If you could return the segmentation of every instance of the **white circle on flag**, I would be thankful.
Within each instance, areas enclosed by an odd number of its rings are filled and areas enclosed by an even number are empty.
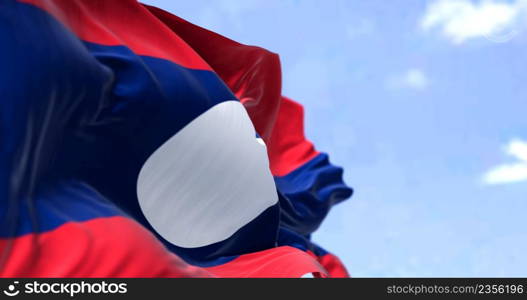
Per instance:
[[[243,105],[237,101],[227,101],[216,105],[199,116],[168,140],[151,155],[144,164],[139,174],[137,182],[137,193],[140,207],[147,220],[162,237],[177,246],[188,248],[201,247],[225,240],[268,208],[277,203],[278,199],[274,182],[269,166],[265,143],[257,140],[254,128]]]

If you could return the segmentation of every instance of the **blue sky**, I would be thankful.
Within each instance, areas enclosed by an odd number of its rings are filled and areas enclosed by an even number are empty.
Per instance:
[[[329,153],[333,162],[344,167],[346,182],[355,189],[355,196],[336,207],[314,237],[316,241],[341,257],[354,277],[391,276],[527,276],[527,108],[527,51],[527,1],[413,0],[326,1],[294,0],[257,1],[221,0],[178,1],[149,0],[143,2],[158,6],[190,21],[243,43],[261,46],[279,54],[282,62],[284,94],[302,103],[306,109],[306,132],[319,150]]]

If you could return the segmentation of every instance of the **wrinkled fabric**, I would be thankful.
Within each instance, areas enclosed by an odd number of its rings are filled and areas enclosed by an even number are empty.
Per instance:
[[[91,0],[7,0],[0,3],[0,180],[0,277],[300,277],[307,273],[322,277],[340,277],[349,275],[339,259],[312,242],[310,236],[320,225],[332,206],[350,197],[352,191],[342,180],[342,169],[331,164],[326,154],[317,151],[303,135],[303,110],[301,105],[281,95],[281,75],[278,55],[261,48],[243,45],[187,22],[162,10],[133,1]],[[164,185],[166,192],[152,200],[163,217],[164,231],[155,228],[157,216],[147,216],[140,191],[139,177],[148,160],[171,141],[175,141],[173,152],[163,153],[160,162],[147,170],[150,178],[170,179],[176,172],[194,184],[183,185],[179,179]],[[246,113],[251,125],[243,130],[253,130],[242,143],[260,143],[264,150],[261,155],[226,155],[242,142],[228,143],[226,138],[206,147],[199,140],[215,137],[215,132],[229,124],[234,135],[240,127]],[[220,110],[194,139],[181,139],[183,132],[219,108],[238,100],[246,110],[229,117]],[[212,168],[200,167],[200,157],[216,157],[214,151],[227,151],[219,165],[242,163],[238,180],[231,176],[234,168],[211,174]],[[263,186],[273,199],[263,199],[258,210],[251,209],[260,201],[250,195],[261,182],[250,181],[255,171],[270,178],[272,184]],[[197,224],[170,226],[170,218],[183,218],[187,213]],[[225,212],[211,217],[205,213],[220,211],[222,203],[239,218],[235,225]],[[226,227],[208,239],[199,238],[208,234],[205,229],[216,225]],[[213,185],[230,188],[216,188],[217,194],[201,192]],[[265,170],[260,170],[262,162],[269,165]],[[166,188],[178,184],[180,189]]]

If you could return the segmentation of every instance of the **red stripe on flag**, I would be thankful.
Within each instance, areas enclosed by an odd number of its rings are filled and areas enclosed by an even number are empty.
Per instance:
[[[7,257],[0,269],[0,277],[208,277],[213,276],[202,269],[187,264],[175,255],[168,252],[160,242],[149,232],[136,222],[127,217],[119,217],[99,218],[84,222],[74,223],[67,223],[52,231],[39,234],[28,234],[20,237],[9,239],[0,239],[0,254],[7,253]]]
[[[52,15],[76,34],[79,39],[88,42],[111,46],[123,45],[129,48],[138,55],[149,56],[168,60],[181,66],[194,69],[211,70],[210,66],[190,47],[177,35],[168,28],[145,8],[135,0],[121,0],[117,1],[99,0],[82,1],[76,0],[18,0],[21,2],[31,4],[36,6]]]
[[[206,270],[220,277],[233,277],[237,278],[242,277],[267,278],[298,278],[308,273],[314,273],[320,277],[326,277],[327,273],[325,269],[309,254],[293,247],[286,246],[282,246],[258,252],[242,255],[230,262],[217,266],[205,268]]]
[[[346,268],[339,258],[333,254],[329,253],[319,256],[312,252],[308,250],[307,253],[317,260],[321,265],[327,272],[327,276],[331,278],[349,278],[350,276]]]
[[[338,257],[332,254],[329,253],[322,256],[318,257],[318,260],[323,267],[328,271],[329,277],[336,278],[346,278],[350,277],[349,273],[344,265]]]
[[[282,101],[276,122],[268,146],[268,152],[270,160],[270,167],[274,176],[284,176],[298,168],[319,154],[315,149],[312,143],[305,138],[304,133],[304,115],[303,106],[285,97],[282,97]]]

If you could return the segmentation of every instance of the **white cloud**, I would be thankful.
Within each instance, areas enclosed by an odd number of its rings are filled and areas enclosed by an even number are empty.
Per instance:
[[[437,29],[455,44],[460,44],[470,39],[484,37],[490,40],[498,42],[503,42],[511,39],[518,31],[519,23],[527,14],[527,0],[518,0],[506,2],[493,0],[480,1],[462,0],[435,0],[429,4],[420,24],[422,29],[426,31]]]
[[[426,88],[429,84],[429,80],[425,74],[421,69],[414,68],[408,70],[400,75],[392,77],[388,80],[387,85],[390,88],[408,88],[418,90],[422,90]]]
[[[516,157],[522,161],[527,163],[527,142],[522,141],[518,139],[514,139],[516,140],[511,141],[506,150],[508,154]]]
[[[514,139],[505,147],[504,152],[516,158],[518,161],[514,163],[504,164],[497,166],[486,173],[483,178],[483,181],[488,184],[503,184],[523,181],[527,181],[527,142],[518,139]]]

